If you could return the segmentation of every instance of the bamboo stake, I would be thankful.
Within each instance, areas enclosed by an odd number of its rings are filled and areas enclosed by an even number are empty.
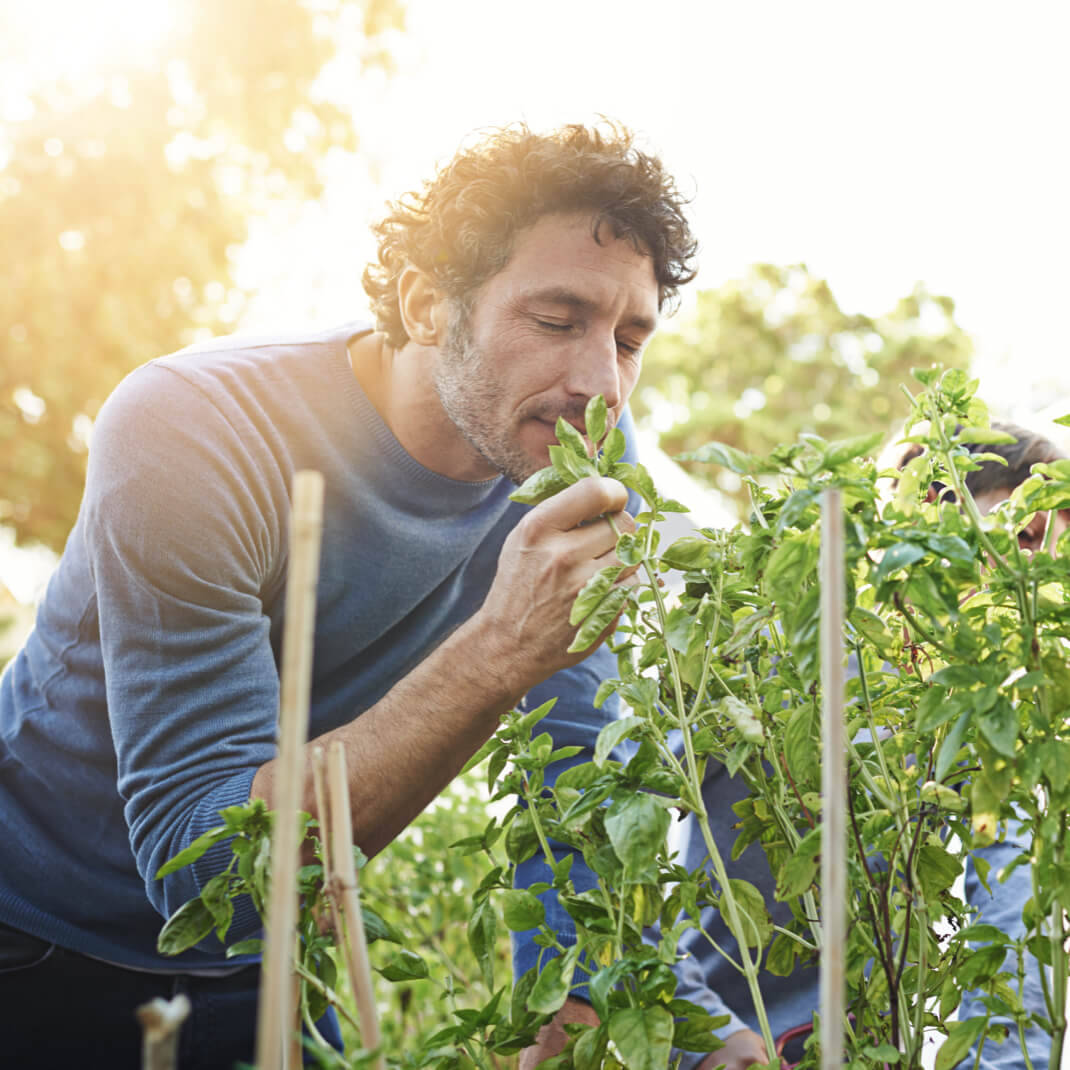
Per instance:
[[[143,1032],[142,1059],[142,1070],[174,1070],[177,1065],[177,1047],[181,1025],[189,1015],[191,1007],[189,999],[182,993],[168,1001],[158,997],[138,1007],[136,1013]]]
[[[256,1061],[259,1070],[289,1070],[292,1057],[292,1039],[298,1021],[292,986],[297,909],[296,878],[299,861],[297,814],[300,808],[304,774],[304,745],[307,741],[316,596],[322,526],[323,478],[319,472],[301,471],[294,475],[280,691],[279,750],[273,802],[276,815],[272,848],[272,876],[268,897],[264,956],[259,996]]]
[[[845,588],[843,515],[840,490],[832,488],[825,491],[822,498],[821,585],[821,633],[822,727],[822,804],[821,911],[824,933],[820,979],[820,1045],[822,1070],[842,1070],[844,1048],[846,905],[846,771],[844,716],[844,660],[843,635]]]
[[[326,755],[322,745],[317,745],[312,748],[311,757],[314,790],[319,826],[319,832],[323,870],[323,882],[327,895],[331,928],[340,947],[344,939],[341,914],[335,891],[335,870],[331,837],[332,827],[326,785]]]
[[[347,969],[361,1024],[361,1039],[365,1050],[381,1049],[381,1036],[376,1012],[368,952],[359,899],[358,879],[353,857],[353,839],[345,751],[341,742],[333,741],[328,752],[328,777],[334,894],[345,923],[348,939],[345,943]],[[385,1063],[381,1051],[372,1065],[375,1070],[385,1070]]]

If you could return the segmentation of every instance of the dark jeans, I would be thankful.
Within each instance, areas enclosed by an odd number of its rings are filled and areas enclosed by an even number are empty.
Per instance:
[[[230,1070],[236,1062],[254,1062],[259,967],[251,966],[223,977],[142,973],[113,966],[45,942],[0,924],[0,1058],[5,1066],[52,1070],[67,1070],[74,1066],[112,1070],[138,1070],[141,1065],[141,1030],[134,1013],[138,1006],[156,997],[167,999],[184,992],[193,1010],[181,1028],[178,1070]],[[335,1016],[331,1010],[316,1025],[321,1034],[340,1051],[343,1047]]]

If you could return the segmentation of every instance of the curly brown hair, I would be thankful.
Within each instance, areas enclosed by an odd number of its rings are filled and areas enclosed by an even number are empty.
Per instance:
[[[588,212],[596,242],[607,225],[615,238],[629,240],[636,250],[651,256],[659,291],[659,309],[675,306],[678,287],[692,280],[697,272],[691,263],[698,246],[682,209],[686,201],[658,158],[636,149],[633,134],[621,124],[605,121],[593,127],[571,124],[549,134],[535,134],[523,123],[492,130],[473,146],[461,150],[421,191],[403,195],[389,206],[388,214],[372,228],[379,241],[377,262],[368,265],[362,277],[378,326],[395,348],[408,340],[399,312],[397,280],[408,263],[426,272],[444,294],[468,307],[477,289],[509,263],[515,235],[547,214]]]

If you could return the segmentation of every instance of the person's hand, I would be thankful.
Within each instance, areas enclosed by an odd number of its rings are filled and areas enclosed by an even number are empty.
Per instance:
[[[569,1039],[562,1025],[567,1022],[577,1022],[597,1027],[599,1023],[598,1016],[590,1005],[578,999],[568,999],[554,1019],[540,1030],[535,1043],[521,1052],[518,1063],[518,1070],[534,1070],[543,1061],[561,1053]]]
[[[481,635],[496,673],[503,673],[513,691],[521,694],[563,667],[580,662],[594,647],[579,653],[566,653],[577,629],[568,622],[573,601],[585,582],[602,567],[619,564],[615,555],[616,535],[603,515],[612,515],[619,531],[634,531],[634,521],[623,511],[628,493],[620,482],[602,476],[584,479],[531,509],[505,540],[492,586],[477,616]],[[634,582],[634,567],[623,572],[617,583]],[[612,632],[615,621],[606,628],[598,643]]]
[[[756,1064],[763,1065],[770,1062],[760,1035],[749,1029],[742,1029],[732,1034],[727,1038],[723,1047],[712,1053],[700,1064],[699,1070],[713,1070],[723,1064],[727,1070],[743,1070]]]

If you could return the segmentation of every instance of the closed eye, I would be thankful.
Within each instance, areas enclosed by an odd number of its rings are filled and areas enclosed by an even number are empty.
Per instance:
[[[542,328],[555,332],[566,332],[572,329],[574,325],[570,323],[558,323],[550,321],[540,320],[536,320],[537,325]]]

